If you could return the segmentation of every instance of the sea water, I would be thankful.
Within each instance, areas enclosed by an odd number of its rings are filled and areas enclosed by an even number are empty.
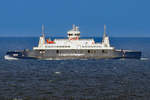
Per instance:
[[[44,100],[66,100],[64,99],[71,100],[146,100],[150,99],[150,55],[150,38],[110,38],[111,42],[110,42],[113,47],[120,49],[129,49],[142,51],[142,58],[138,60],[139,59],[118,59],[88,60],[89,59],[83,60],[84,59],[78,60],[30,60],[32,59],[24,60],[5,60],[4,57],[6,52],[10,50],[32,49],[33,46],[37,46],[38,42],[38,37],[25,37],[27,38],[19,37],[1,37],[0,40],[0,99],[21,100],[31,100],[35,99]],[[94,38],[96,42],[101,42],[101,38]]]

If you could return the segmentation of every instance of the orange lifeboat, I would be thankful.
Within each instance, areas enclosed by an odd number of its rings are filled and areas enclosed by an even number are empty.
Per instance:
[[[48,39],[46,40],[47,44],[54,44],[56,42],[52,41],[51,41]]]

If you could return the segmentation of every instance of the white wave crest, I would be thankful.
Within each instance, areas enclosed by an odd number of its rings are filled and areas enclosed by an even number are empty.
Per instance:
[[[140,60],[149,60],[149,58],[140,58]]]

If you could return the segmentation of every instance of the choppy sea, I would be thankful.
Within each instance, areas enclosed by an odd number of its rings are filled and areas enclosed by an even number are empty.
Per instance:
[[[13,50],[30,49],[38,44],[38,38],[34,37],[25,37],[27,38],[19,37],[1,37],[0,40],[0,100],[60,100],[150,100],[150,38],[111,38],[111,45],[119,49],[127,49],[138,50],[142,51],[142,58],[138,60],[139,59],[118,59],[88,60],[30,60],[5,60],[4,57],[5,53],[9,50]],[[94,38],[97,42],[102,40],[99,38]]]

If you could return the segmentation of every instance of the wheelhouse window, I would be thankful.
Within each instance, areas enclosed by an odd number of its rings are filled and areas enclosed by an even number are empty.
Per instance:
[[[69,36],[72,36],[74,34],[69,34]]]
[[[75,34],[75,36],[80,36],[80,34]]]

